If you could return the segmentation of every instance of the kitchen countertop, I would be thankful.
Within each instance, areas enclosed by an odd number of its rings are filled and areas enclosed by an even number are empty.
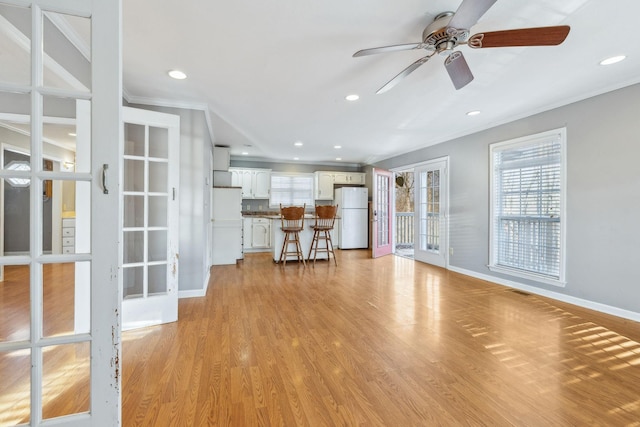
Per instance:
[[[275,213],[271,212],[269,213],[257,213],[247,214],[243,213],[243,216],[262,218],[277,220],[281,219],[281,217],[279,213]],[[304,217],[306,219],[315,219],[317,218],[315,214],[313,213],[306,213]],[[340,219],[340,216],[336,216],[335,219]]]

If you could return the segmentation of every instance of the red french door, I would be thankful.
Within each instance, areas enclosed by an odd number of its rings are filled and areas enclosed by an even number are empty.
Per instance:
[[[393,238],[392,233],[392,193],[393,173],[389,171],[373,168],[373,183],[372,206],[373,210],[372,243],[372,257],[375,258],[382,256],[391,254]]]

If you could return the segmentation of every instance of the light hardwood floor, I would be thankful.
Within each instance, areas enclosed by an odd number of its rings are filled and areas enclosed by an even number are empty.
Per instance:
[[[525,426],[562,425],[640,425],[640,324],[531,295],[524,295],[503,287],[402,258],[391,256],[372,260],[366,251],[339,251],[338,268],[325,261],[307,269],[290,262],[283,268],[272,263],[269,254],[249,254],[240,265],[214,267],[207,298],[180,300],[179,323],[125,334],[123,415],[126,425],[262,426],[358,426],[507,425]]]
[[[214,266],[207,297],[179,300],[179,322],[123,333],[123,422],[125,426],[396,426],[472,425],[559,426],[569,425],[640,426],[640,324],[524,293],[399,257],[369,258],[366,250],[337,251],[338,266],[322,261],[305,269],[292,262],[283,267],[273,264],[269,254],[249,254],[236,266]],[[57,377],[58,391],[44,413],[59,414],[86,406],[86,394],[78,391],[78,374]],[[18,297],[3,290],[0,306],[3,313],[25,319],[15,308]],[[13,399],[14,385],[0,380],[0,405]],[[2,375],[12,374],[11,364],[19,359],[3,357],[0,361]],[[60,315],[61,326],[51,321],[52,332],[69,329],[68,315]],[[5,324],[0,327],[3,337],[21,328]],[[81,350],[74,357],[86,357]]]

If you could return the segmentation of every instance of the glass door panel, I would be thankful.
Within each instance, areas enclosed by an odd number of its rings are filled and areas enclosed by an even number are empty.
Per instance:
[[[374,258],[392,253],[392,241],[393,237],[391,233],[392,201],[392,187],[393,173],[383,170],[373,169],[373,180],[374,184],[372,206],[373,204],[373,222],[372,255]]]
[[[21,85],[29,85],[31,80],[31,37],[32,33],[31,12],[30,8],[16,6],[0,3],[0,27],[4,30],[0,32],[0,43],[2,54],[2,64],[11,64],[11,66],[3,65],[0,69],[0,82]]]
[[[436,161],[415,169],[416,183],[415,187],[417,224],[416,231],[416,245],[414,255],[416,260],[440,266],[446,266],[446,207],[447,203],[446,196],[446,161]]]
[[[29,423],[30,419],[30,412],[31,404],[30,400],[31,390],[31,350],[27,348],[13,351],[0,351],[0,383],[0,425],[5,426]]]
[[[84,92],[91,92],[91,19],[50,11],[46,11],[43,15],[43,52],[42,56],[43,66],[43,83],[46,88],[53,88]]]
[[[9,342],[26,341],[30,339],[31,320],[30,269],[30,265],[4,265],[4,278],[0,285],[0,313],[2,313],[2,320],[0,323],[0,342]]]
[[[124,329],[128,329],[177,320],[177,200],[176,195],[179,122],[177,117],[148,111],[126,108],[125,123],[123,202],[124,213],[123,244],[124,298],[123,305]],[[169,120],[165,125],[160,125],[165,119]]]

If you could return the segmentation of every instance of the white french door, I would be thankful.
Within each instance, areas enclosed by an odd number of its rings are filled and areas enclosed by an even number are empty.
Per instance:
[[[373,218],[372,233],[372,257],[375,258],[386,255],[391,254],[393,245],[392,224],[393,174],[391,171],[373,168],[373,183],[372,206],[373,210],[372,214]]]
[[[98,0],[0,0],[0,135],[2,142],[19,147],[27,156],[19,161],[0,161],[0,185],[27,196],[28,202],[16,227],[23,231],[1,229],[4,250],[0,255],[0,263],[4,271],[0,287],[0,425],[19,425],[114,426],[120,424],[121,357],[118,240],[120,203],[116,179],[120,166],[119,154],[122,82],[121,57],[121,3]],[[52,228],[69,230],[66,235],[45,233],[43,206],[51,202],[56,222]],[[52,170],[42,164],[46,157],[60,158],[60,166]],[[16,206],[2,200],[2,214]],[[46,250],[49,245],[68,248],[63,252]]]
[[[424,164],[414,169],[415,231],[414,256],[416,260],[439,266],[445,267],[447,262],[447,226],[448,194],[447,159],[441,159]]]
[[[178,312],[178,224],[179,206],[177,193],[179,177],[179,143],[180,125],[179,116],[125,107],[123,111],[124,131],[123,172],[122,176],[123,212],[122,250],[123,256],[122,270],[123,274],[123,330],[177,321]]]

